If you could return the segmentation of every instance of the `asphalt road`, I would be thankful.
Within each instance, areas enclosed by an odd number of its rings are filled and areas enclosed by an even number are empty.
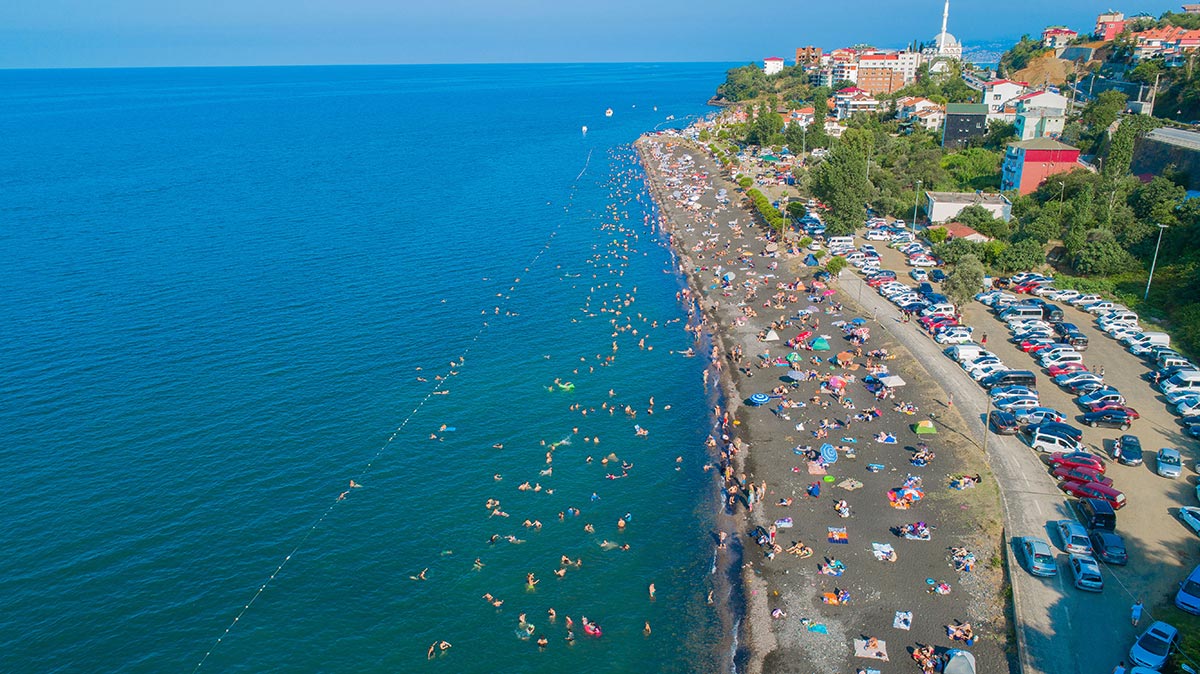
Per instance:
[[[1140,597],[1149,608],[1172,596],[1179,582],[1200,560],[1195,535],[1174,517],[1179,505],[1195,505],[1195,443],[1182,435],[1175,418],[1143,377],[1148,367],[1097,328],[1091,315],[1063,304],[1066,320],[1079,326],[1091,341],[1084,360],[1091,366],[1104,365],[1106,382],[1117,387],[1142,416],[1129,432],[1138,435],[1147,454],[1143,466],[1127,467],[1110,462],[1108,472],[1129,502],[1118,514],[1118,530],[1129,547],[1130,564],[1126,567],[1104,567],[1105,590],[1097,594],[1074,589],[1059,540],[1050,528],[1055,520],[1073,516],[1067,498],[1057,489],[1039,454],[1014,437],[989,434],[985,442],[984,417],[987,394],[914,323],[900,324],[896,308],[870,288],[856,274],[846,271],[839,282],[866,307],[877,310],[879,323],[894,334],[942,384],[970,425],[969,433],[986,447],[987,457],[1001,487],[1021,660],[1025,672],[1101,674],[1125,658],[1138,630],[1129,623],[1129,606]],[[1098,452],[1122,431],[1084,428],[1074,417],[1081,413],[1071,395],[1055,386],[1033,359],[1008,341],[1008,330],[982,305],[974,301],[962,309],[965,323],[974,327],[976,338],[987,332],[989,346],[1010,368],[1037,370],[1042,403],[1072,417],[1071,424],[1084,429],[1084,444]],[[1047,579],[1032,577],[1019,566],[1013,540],[1032,535],[1046,540],[1059,555],[1059,576]],[[1153,453],[1164,445],[1183,449],[1184,477],[1173,481],[1155,475]],[[877,245],[882,255],[881,268],[891,269],[913,286],[901,253]],[[1143,615],[1142,629],[1155,617]]]

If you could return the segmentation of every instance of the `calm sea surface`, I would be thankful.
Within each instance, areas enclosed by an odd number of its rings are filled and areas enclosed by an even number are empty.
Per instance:
[[[0,495],[0,649],[4,671],[165,672],[287,671],[595,672],[711,670],[723,629],[705,597],[711,585],[711,484],[703,470],[710,403],[701,383],[702,361],[677,354],[693,344],[684,330],[668,251],[643,223],[648,204],[627,144],[671,115],[702,114],[723,65],[622,65],[339,67],[0,72],[0,473],[7,485]],[[516,633],[521,612],[551,642],[544,652]],[[442,638],[454,646],[428,663],[426,648]],[[602,625],[600,639],[583,635],[581,615]],[[555,578],[561,554],[583,562]],[[600,463],[609,452],[634,466],[622,480],[619,462]],[[565,438],[545,475],[547,445]],[[567,615],[576,621],[574,646],[564,641]],[[488,517],[490,497],[511,517]],[[601,549],[604,540],[630,544],[630,551]],[[493,533],[526,541],[488,544]],[[544,486],[541,492],[517,490],[524,480]],[[505,601],[499,610],[481,598],[485,592]]]

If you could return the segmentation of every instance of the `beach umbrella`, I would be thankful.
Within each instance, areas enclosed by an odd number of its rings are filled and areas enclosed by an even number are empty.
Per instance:
[[[819,451],[821,456],[825,463],[830,464],[836,463],[838,456],[836,448],[830,444],[827,443],[822,445]]]
[[[833,387],[838,389],[842,388],[846,385],[846,381],[842,377],[834,376],[829,378],[829,384]]]
[[[937,430],[934,424],[931,420],[926,419],[918,422],[914,427],[915,432],[919,435],[926,434],[936,434]]]
[[[764,249],[768,252],[776,252],[778,249],[778,245],[775,243],[768,243]]]
[[[824,283],[820,281],[813,281],[812,283],[812,287],[817,289],[824,288],[826,287]]]
[[[799,333],[796,338],[798,340],[802,340],[807,339],[813,335],[812,331],[807,330]]]
[[[832,289],[825,289],[827,290],[823,291],[822,295],[827,297],[833,295],[836,291]]]
[[[846,351],[844,351],[837,354],[837,360],[842,361],[851,361],[855,357],[853,353]]]
[[[880,383],[889,388],[895,388],[905,386],[906,382],[898,375],[886,375],[879,378]],[[928,422],[929,423],[932,427],[932,422]]]
[[[789,379],[795,381],[801,381],[806,377],[805,373],[797,370],[792,370],[787,373],[786,376]]]
[[[866,323],[866,319],[865,319],[861,317],[855,317],[851,322],[852,324],[857,325],[863,325]]]
[[[768,403],[770,399],[768,395],[761,393],[756,393],[749,396],[749,401],[752,405],[756,406],[760,406]]]
[[[733,272],[729,272],[725,274],[724,273],[723,279],[727,281],[731,281],[735,278],[735,274]]]

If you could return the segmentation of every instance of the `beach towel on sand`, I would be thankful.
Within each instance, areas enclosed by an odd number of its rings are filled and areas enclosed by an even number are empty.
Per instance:
[[[873,553],[877,560],[883,561],[887,559],[894,551],[892,544],[876,543],[872,543]]]
[[[911,626],[913,614],[911,611],[896,611],[893,624],[893,627],[897,629],[909,630]]]
[[[847,528],[843,527],[828,527],[828,535],[827,539],[829,543],[840,544],[848,544],[848,537]]]
[[[863,658],[878,659],[884,661],[888,661],[888,657],[886,647],[886,642],[882,640],[878,641],[877,647],[868,649],[867,640],[861,639],[854,639],[855,656]]]
[[[863,483],[857,480],[850,478],[847,478],[836,485],[848,491],[852,491],[863,487]]]
[[[827,471],[822,464],[816,461],[809,461],[807,465],[808,473],[811,475],[826,475]]]

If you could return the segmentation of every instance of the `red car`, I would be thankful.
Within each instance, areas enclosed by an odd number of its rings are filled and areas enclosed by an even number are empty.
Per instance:
[[[1053,340],[1048,338],[1029,338],[1020,342],[1019,349],[1025,352],[1029,352],[1057,343]]]
[[[919,317],[918,322],[927,329],[946,327],[954,325],[958,325],[958,323],[953,317],[941,315]]]
[[[1096,498],[1106,501],[1116,510],[1122,508],[1126,503],[1126,498],[1124,494],[1115,488],[1098,483],[1063,482],[1059,485],[1066,493],[1079,498]]]
[[[1048,459],[1049,462],[1055,469],[1063,467],[1074,468],[1087,468],[1101,474],[1105,473],[1106,469],[1102,458],[1095,454],[1087,452],[1055,452]]]
[[[1139,419],[1140,415],[1136,410],[1126,405],[1109,402],[1100,402],[1092,404],[1087,410],[1091,412],[1110,411],[1117,411],[1126,413],[1132,419]]]
[[[875,275],[868,277],[867,284],[869,287],[876,288],[884,284],[895,280],[896,278],[895,274],[881,274],[879,275]]]
[[[1032,355],[1036,355],[1040,351],[1047,348],[1055,347],[1060,346],[1064,346],[1064,344],[1057,342],[1051,341],[1051,342],[1035,345],[1026,351]]]
[[[1112,486],[1113,480],[1099,472],[1088,468],[1062,466],[1055,469],[1051,474],[1056,480],[1068,482],[1079,482],[1084,483],[1093,482],[1108,486]]]
[[[1054,365],[1048,368],[1047,371],[1050,376],[1055,376],[1080,371],[1088,371],[1088,369],[1083,363],[1062,363],[1064,364]]]
[[[1011,290],[1016,293],[1029,293],[1046,283],[1045,281],[1029,281],[1024,283],[1018,284],[1012,287]]]

